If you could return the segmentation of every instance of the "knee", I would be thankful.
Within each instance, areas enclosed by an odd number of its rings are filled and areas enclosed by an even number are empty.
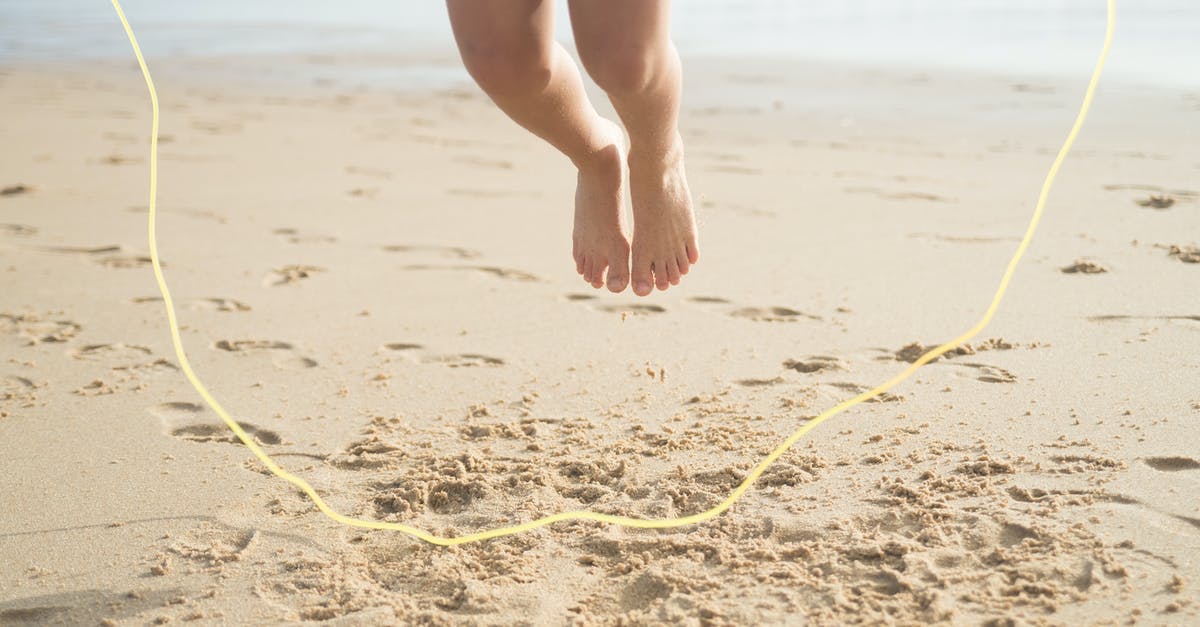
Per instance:
[[[485,92],[494,97],[541,92],[551,81],[553,57],[551,49],[542,49],[534,44],[515,43],[511,44],[497,43],[464,44],[460,49],[464,65],[470,75]]]
[[[632,46],[619,49],[579,49],[581,60],[589,75],[601,89],[610,94],[633,94],[643,92],[653,84],[659,73],[660,61],[654,51],[638,46]]]

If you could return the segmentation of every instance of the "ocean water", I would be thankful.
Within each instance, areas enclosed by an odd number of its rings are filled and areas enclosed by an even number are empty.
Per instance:
[[[876,68],[932,69],[941,68],[1025,76],[1087,76],[1104,34],[1105,0],[675,0],[672,32],[684,58],[717,57],[751,60],[758,57],[837,62]],[[454,48],[443,4],[435,0],[124,0],[123,5],[149,58],[271,54],[377,54],[427,52],[440,59],[454,56]],[[90,59],[122,59],[131,54],[109,0],[1,0],[0,5],[0,64],[34,60],[85,64]],[[1200,0],[1118,0],[1118,25],[1106,80],[1185,89],[1200,87]],[[423,73],[432,81],[466,81],[466,75],[457,67]],[[571,41],[564,0],[559,0],[559,38]],[[373,78],[385,82],[406,74],[379,72]]]

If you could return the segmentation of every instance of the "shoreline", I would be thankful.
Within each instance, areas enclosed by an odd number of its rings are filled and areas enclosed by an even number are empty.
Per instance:
[[[420,45],[419,50],[341,51],[278,54],[270,53],[255,54],[146,56],[154,74],[176,78],[186,75],[193,86],[210,86],[229,83],[302,92],[315,87],[336,90],[412,93],[458,89],[478,90],[453,51]],[[924,80],[934,77],[950,81],[988,83],[997,81],[1026,86],[1032,91],[1086,85],[1093,65],[1081,62],[1078,72],[1046,72],[993,68],[970,68],[912,63],[895,64],[781,55],[757,55],[689,54],[684,51],[685,79],[695,70],[702,75],[698,82],[712,84],[714,67],[731,76],[744,77],[733,82],[740,89],[795,73],[807,76],[871,75]],[[62,60],[19,58],[0,62],[0,72],[46,71],[67,74],[84,71],[82,67],[98,67],[108,75],[125,71],[132,59],[132,52],[123,48],[123,55]],[[1112,72],[1107,68],[1100,87],[1123,94],[1140,92],[1200,98],[1200,85],[1168,84]],[[600,95],[585,75],[588,90]],[[566,46],[578,63],[573,46]],[[726,91],[725,96],[737,96]]]
[[[1032,0],[967,6],[947,1],[890,7],[862,0],[817,0],[799,5],[775,3],[747,6],[716,0],[678,1],[672,25],[684,58],[732,58],[752,65],[773,58],[840,67],[872,67],[889,72],[929,71],[1024,75],[1029,80],[1056,80],[1090,70],[1104,34],[1104,0],[1069,0],[1050,7]],[[163,8],[152,3],[128,0],[128,11],[150,60],[178,57],[349,55],[455,57],[455,49],[443,8],[439,4],[402,7],[374,0],[355,0],[335,8],[317,3],[266,2],[250,7],[220,0],[200,12],[184,7]],[[1200,85],[1182,61],[1200,53],[1187,38],[1189,25],[1200,18],[1185,0],[1145,0],[1132,7],[1119,6],[1115,48],[1107,73],[1110,81],[1144,87],[1198,90]],[[3,56],[12,59],[71,58],[80,63],[93,59],[122,60],[128,47],[107,3],[74,6],[64,0],[48,0],[38,4],[0,9],[0,21],[13,25]],[[570,46],[571,34],[563,1],[557,3],[556,38]]]

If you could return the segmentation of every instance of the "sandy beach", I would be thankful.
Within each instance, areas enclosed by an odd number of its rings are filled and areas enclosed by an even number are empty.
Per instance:
[[[337,625],[1196,624],[1200,607],[1200,91],[1102,83],[1092,114],[1050,197],[1044,221],[993,324],[972,344],[925,367],[895,391],[824,423],[781,459],[730,512],[704,525],[652,532],[579,521],[467,546],[440,549],[394,532],[351,529],[327,520],[296,489],[270,475],[203,404],[178,369],[146,246],[149,104],[142,77],[128,61],[90,64],[9,63],[0,77],[0,495],[0,624],[275,624],[315,620]],[[682,285],[646,298],[591,289],[573,271],[570,232],[574,172],[565,159],[509,121],[474,87],[381,87],[330,80],[366,63],[348,54],[151,61],[161,100],[158,243],[190,360],[210,390],[281,465],[312,483],[339,512],[457,535],[577,508],[645,517],[684,516],[713,506],[786,435],[823,410],[894,375],[927,348],[960,334],[981,316],[1027,223],[1045,173],[1075,115],[1087,76],[1059,80],[948,71],[886,71],[781,60],[687,59],[682,129],[704,256]],[[290,72],[310,79],[286,84],[262,78]]]

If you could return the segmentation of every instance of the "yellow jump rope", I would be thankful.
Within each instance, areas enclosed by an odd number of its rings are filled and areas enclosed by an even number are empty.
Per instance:
[[[155,277],[164,302],[176,357],[185,376],[198,393],[244,444],[274,475],[296,486],[308,496],[322,513],[332,520],[353,527],[398,531],[432,544],[446,546],[465,544],[520,533],[563,521],[588,520],[634,528],[651,529],[673,528],[704,522],[725,512],[741,498],[769,467],[809,432],[830,418],[891,389],[907,379],[923,365],[967,342],[980,333],[992,319],[1007,289],[1018,264],[1029,245],[1042,216],[1049,192],[1060,168],[1086,119],[1112,40],[1115,21],[1115,0],[1107,0],[1107,22],[1104,43],[1074,123],[1047,173],[1026,232],[1011,259],[985,313],[975,325],[957,337],[930,350],[890,380],[837,404],[804,424],[760,461],[739,485],[717,505],[705,511],[677,518],[645,519],[587,511],[561,512],[519,524],[491,529],[456,537],[442,537],[411,525],[350,517],[333,510],[309,483],[279,466],[229,414],[206,388],[191,367],[182,344],[173,302],[161,268],[156,241],[157,152],[160,108],[155,87],[135,36],[118,0],[111,0],[129,39],[149,91],[152,110],[150,142],[149,217],[149,247]]]

